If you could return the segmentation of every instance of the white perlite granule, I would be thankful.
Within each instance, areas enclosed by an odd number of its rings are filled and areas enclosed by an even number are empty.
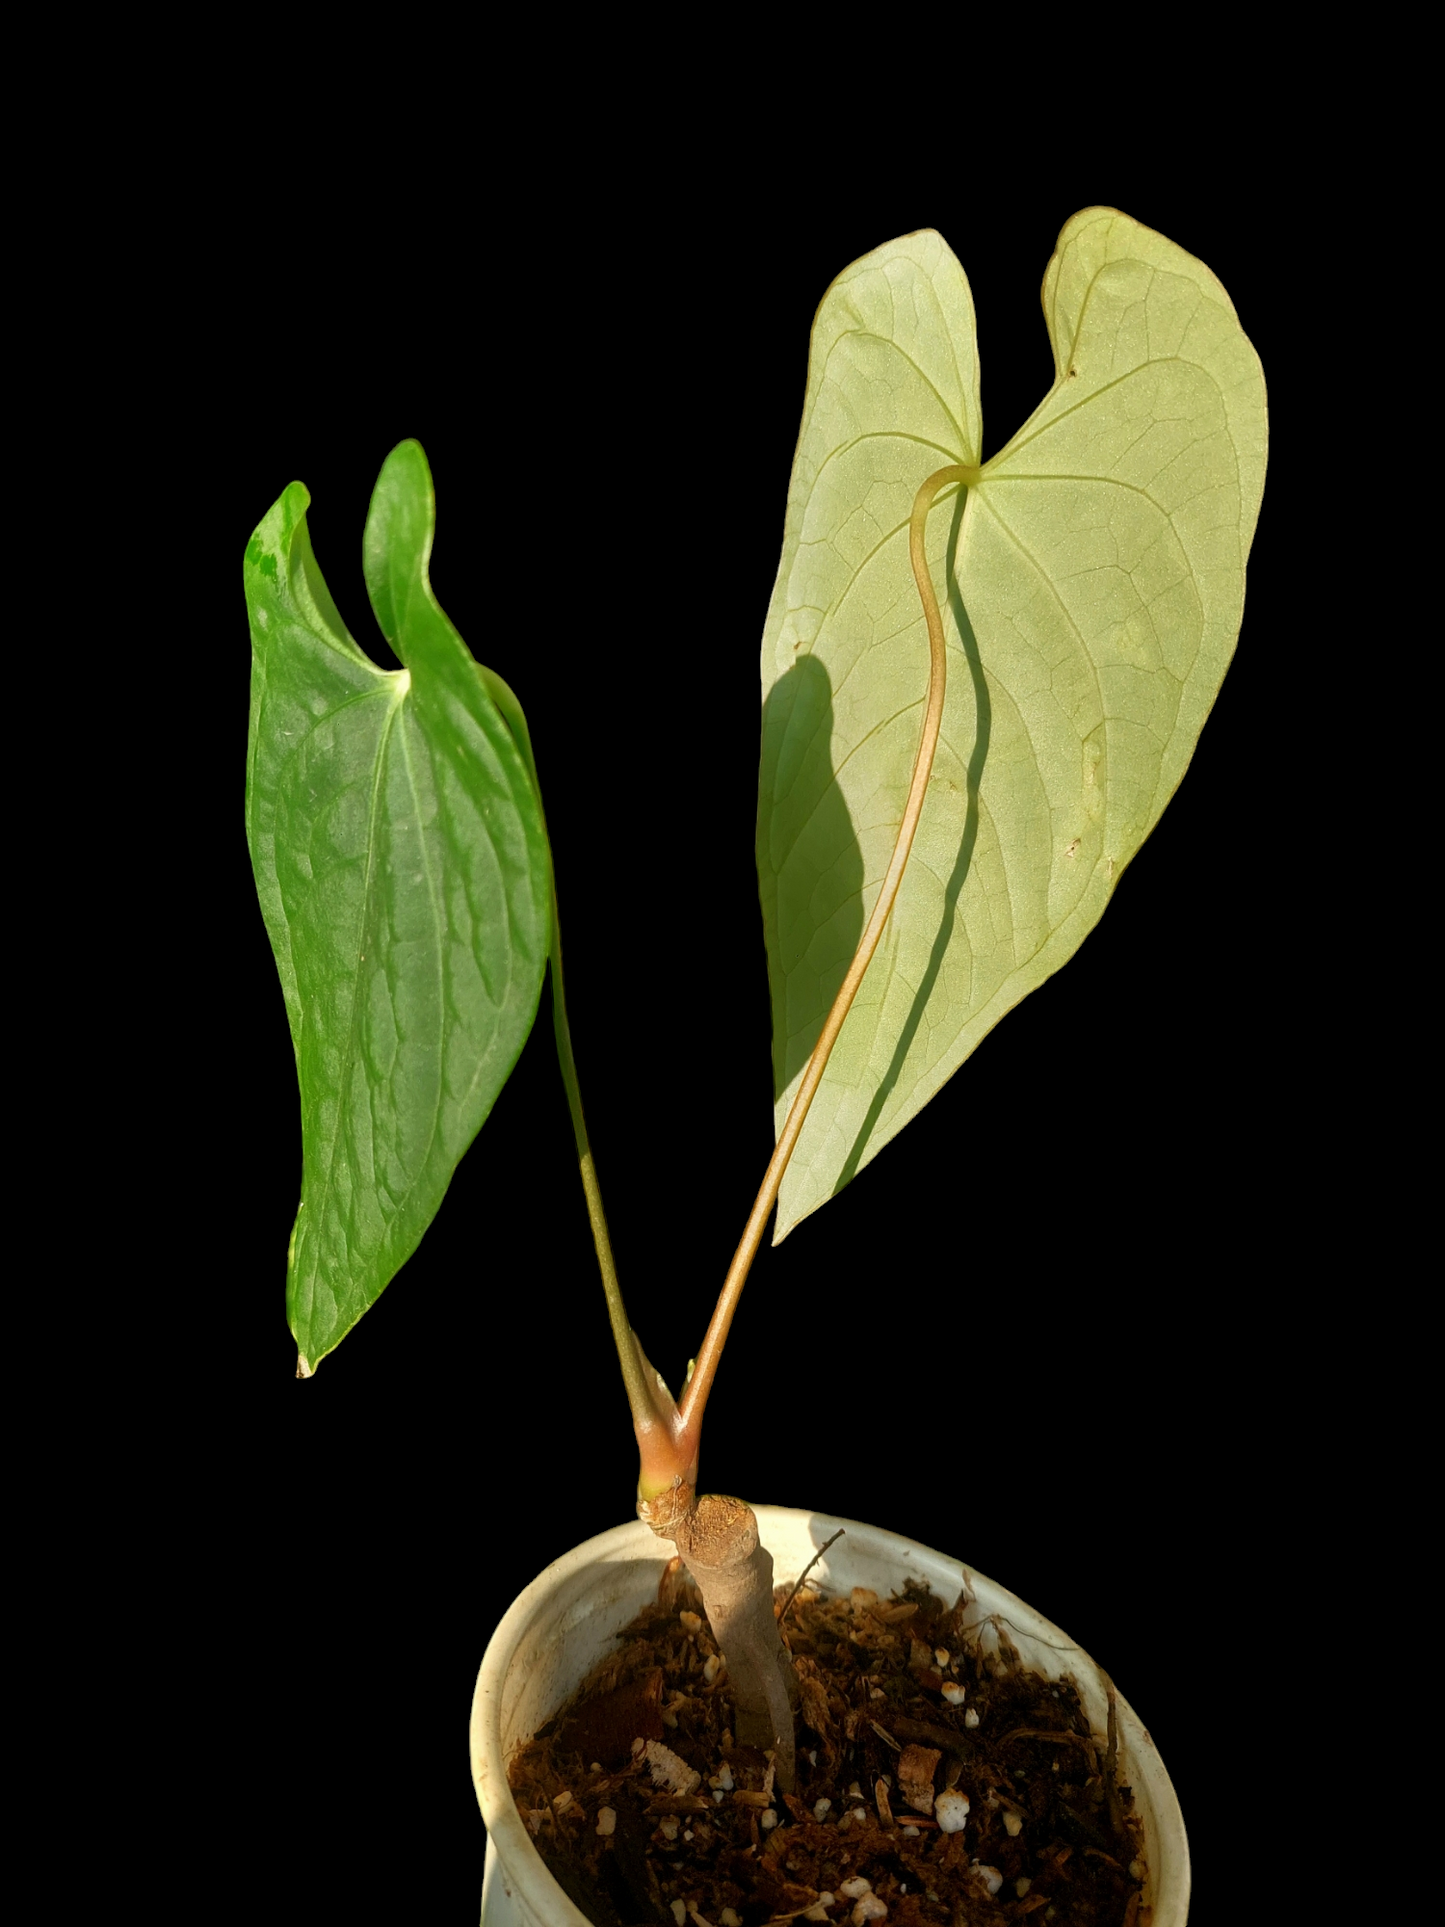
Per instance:
[[[953,1789],[947,1789],[936,1796],[934,1807],[935,1816],[942,1831],[952,1833],[961,1831],[966,1823],[970,1804],[968,1796]]]

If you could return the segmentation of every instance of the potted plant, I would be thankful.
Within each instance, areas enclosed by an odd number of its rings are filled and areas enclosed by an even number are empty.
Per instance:
[[[428,588],[433,506],[421,449],[404,443],[382,469],[366,531],[366,580],[374,612],[404,668],[379,672],[349,638],[309,550],[305,491],[294,484],[258,528],[246,554],[255,660],[247,818],[257,882],[287,996],[302,1088],[306,1177],[288,1264],[288,1299],[303,1377],[347,1334],[416,1246],[525,1042],[550,967],[556,1036],[587,1204],[642,1463],[638,1508],[699,1579],[738,1707],[738,1743],[767,1750],[784,1791],[796,1777],[795,1689],[773,1615],[772,1573],[749,1508],[697,1493],[699,1427],[744,1279],[776,1203],[779,1237],[847,1185],[947,1079],[1001,1015],[1074,953],[1179,780],[1232,652],[1263,473],[1265,412],[1257,362],[1217,281],[1184,251],[1106,209],[1070,221],[1044,281],[1057,380],[1036,414],[998,454],[983,462],[970,295],[948,247],[927,232],[882,247],[840,276],[820,307],[777,586],[764,634],[759,860],[773,1002],[778,1145],[694,1368],[675,1401],[632,1333],[613,1264],[562,991],[560,932],[538,768],[520,705],[495,671],[475,665]]]

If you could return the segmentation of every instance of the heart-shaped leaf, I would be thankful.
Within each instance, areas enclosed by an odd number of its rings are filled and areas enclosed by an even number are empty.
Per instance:
[[[780,1192],[775,1242],[851,1179],[939,1089],[1001,1017],[1075,953],[1183,776],[1234,649],[1265,468],[1266,414],[1262,370],[1222,286],[1199,260],[1118,212],[1094,207],[1065,226],[1042,288],[1057,377],[1041,406],[969,489],[942,494],[927,527],[927,552],[948,635],[948,698],[927,798],[900,894],[814,1101]],[[972,300],[961,268],[939,235],[925,231],[885,245],[847,269],[829,289],[816,317],[780,567],[764,633],[758,861],[772,996],[778,1130],[889,864],[913,765],[928,680],[928,638],[908,558],[908,519],[917,488],[939,467],[980,463],[981,416]]]
[[[405,668],[380,671],[349,636],[315,564],[304,517],[310,498],[301,483],[290,484],[246,547],[245,582],[253,655],[246,822],[258,892],[281,977],[300,1079],[303,1137],[302,1197],[290,1246],[286,1297],[304,1375],[341,1341],[415,1249],[518,1056],[536,1014],[550,933],[550,869],[541,809],[521,748],[470,653],[436,602],[427,579],[435,516],[431,478],[420,446],[404,442],[385,462],[364,532],[364,572],[376,620]]]

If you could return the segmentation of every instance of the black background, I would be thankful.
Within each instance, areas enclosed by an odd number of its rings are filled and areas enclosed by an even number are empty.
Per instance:
[[[308,484],[316,555],[357,640],[389,663],[366,604],[358,548],[372,482],[398,439],[421,439],[438,492],[433,586],[472,650],[508,678],[528,711],[554,839],[579,1067],[630,1315],[659,1367],[674,1381],[694,1348],[771,1148],[769,1013],[753,858],[760,633],[777,561],[813,311],[832,277],[862,253],[911,227],[937,226],[968,272],[979,317],[986,455],[1003,445],[1052,380],[1037,288],[1059,227],[1079,206],[1116,204],[1204,259],[1226,285],[1271,380],[1273,453],[1238,652],[1183,786],[1077,958],[998,1027],[941,1094],[847,1191],[757,1261],[706,1423],[706,1485],[883,1525],[977,1565],[1061,1624],[1111,1672],[1161,1747],[1190,1825],[1202,1919],[1219,1916],[1227,1724],[1213,1652],[1245,1556],[1268,1587],[1289,1557],[1288,1472],[1268,1436],[1289,1353],[1261,1327],[1299,1291],[1293,1225],[1309,1189],[1279,1165],[1298,1101],[1287,926],[1301,823],[1285,732],[1297,492],[1275,197],[1081,160],[1045,188],[845,187],[804,220],[792,195],[715,186],[683,218],[658,183],[578,180],[558,202],[480,197],[470,224],[418,197],[339,265],[305,235],[328,211],[298,209],[291,238],[245,245],[157,315],[159,382],[172,346],[190,387],[176,410],[174,511],[209,618],[186,698],[205,725],[177,737],[182,859],[207,967],[176,1001],[176,1115],[203,1056],[218,1096],[214,1126],[173,1153],[188,1213],[205,1212],[200,1264],[163,1317],[183,1314],[188,1468],[205,1496],[185,1507],[192,1580],[178,1603],[226,1680],[246,1767],[217,1826],[232,1887],[288,1918],[281,1868],[295,1852],[324,1871],[327,1918],[474,1920],[485,1845],[466,1759],[469,1702],[486,1639],[510,1600],[551,1558],[630,1515],[636,1466],[544,1011],[420,1251],[312,1382],[295,1382],[283,1268],[300,1179],[299,1115],[283,1004],[251,883],[242,813],[248,658],[240,563],[246,536],[290,479]]]

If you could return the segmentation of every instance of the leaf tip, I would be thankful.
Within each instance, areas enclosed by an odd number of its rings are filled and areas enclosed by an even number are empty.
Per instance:
[[[382,465],[377,486],[380,487],[383,479],[391,479],[401,472],[407,472],[410,481],[429,497],[434,496],[434,485],[428,461],[421,443],[416,437],[408,437],[400,442],[390,451]]]

